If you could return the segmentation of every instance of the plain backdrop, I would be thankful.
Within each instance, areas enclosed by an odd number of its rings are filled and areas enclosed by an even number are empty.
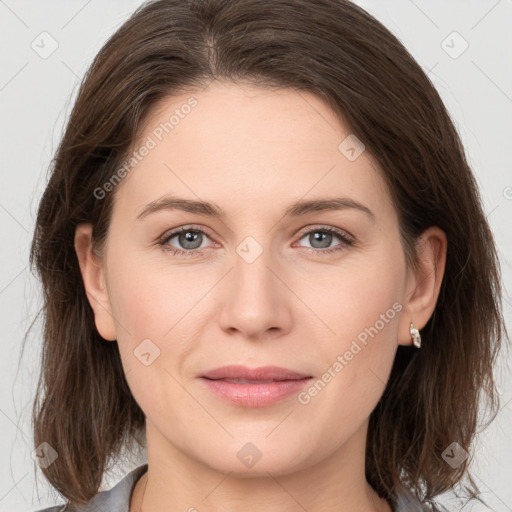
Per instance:
[[[38,362],[41,340],[38,326],[29,336],[25,355],[20,362],[21,340],[41,303],[39,287],[28,266],[28,256],[37,205],[47,179],[47,169],[60,138],[80,80],[95,55],[106,40],[141,2],[136,0],[102,2],[98,0],[48,0],[44,2],[19,0],[0,0],[0,150],[1,160],[0,186],[1,266],[0,280],[1,342],[0,372],[2,381],[0,403],[0,511],[29,511],[62,502],[47,484],[34,462],[30,417],[32,402],[39,371]],[[509,332],[511,328],[512,198],[512,2],[508,0],[357,0],[359,4],[385,24],[402,42],[428,74],[445,102],[465,145],[470,163],[477,177],[489,222],[498,243],[505,287],[504,312]],[[490,508],[477,504],[466,510],[503,512],[512,511],[512,397],[510,369],[504,351],[497,370],[502,407],[494,423],[476,438],[472,471]],[[105,476],[102,489],[109,488],[133,467],[119,466]],[[447,495],[443,501],[453,510],[461,509]]]

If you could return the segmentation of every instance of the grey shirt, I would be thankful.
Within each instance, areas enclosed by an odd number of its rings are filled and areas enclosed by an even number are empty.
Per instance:
[[[130,472],[113,487],[109,490],[100,492],[87,503],[76,509],[76,512],[129,512],[129,504],[132,492],[137,481],[146,471],[148,466],[147,463],[134,469]],[[402,488],[395,503],[392,504],[393,512],[428,512],[430,509],[423,505],[406,489]],[[59,505],[41,509],[35,512],[67,512],[66,505]]]

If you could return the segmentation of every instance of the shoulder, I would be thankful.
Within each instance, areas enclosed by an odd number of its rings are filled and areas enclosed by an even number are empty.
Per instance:
[[[419,501],[406,487],[402,487],[398,490],[396,499],[393,505],[393,512],[434,512],[434,509],[428,505]],[[448,512],[444,507],[437,505],[436,506],[435,512]]]
[[[124,477],[114,486],[110,489],[105,491],[101,491],[85,504],[72,509],[64,504],[48,507],[33,512],[129,512],[129,503],[132,491],[137,481],[147,471],[147,463],[135,468]]]
[[[65,512],[65,505],[58,505],[56,506],[52,506],[42,509],[40,509],[34,512]]]

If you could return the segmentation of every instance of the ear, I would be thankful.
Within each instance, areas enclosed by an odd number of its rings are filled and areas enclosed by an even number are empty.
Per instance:
[[[117,339],[115,324],[107,291],[103,265],[101,259],[93,252],[92,245],[92,224],[79,224],[76,229],[74,243],[80,267],[81,274],[88,299],[94,313],[96,327],[99,333],[104,339],[112,341]]]
[[[437,302],[445,268],[447,248],[447,238],[443,230],[436,226],[432,226],[423,232],[417,244],[419,267],[417,271],[409,270],[406,287],[406,302],[404,306],[404,313],[401,315],[398,340],[400,345],[413,345],[409,330],[411,321],[415,328],[421,331],[428,321],[433,313]]]

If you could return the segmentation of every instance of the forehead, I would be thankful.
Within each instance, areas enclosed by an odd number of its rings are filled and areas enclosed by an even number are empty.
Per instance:
[[[371,209],[380,217],[394,212],[387,189],[372,157],[365,150],[355,159],[346,157],[347,143],[359,152],[362,148],[352,137],[349,127],[318,97],[310,93],[288,89],[270,89],[247,85],[212,83],[205,89],[199,89],[166,98],[153,108],[130,152],[133,165],[116,189],[116,203],[139,210],[147,203],[167,193],[192,199],[211,200],[221,205],[228,214],[248,209],[252,206],[261,208],[262,200],[269,208],[274,205],[282,210],[287,203],[303,198],[346,196],[364,204],[372,204]]]

